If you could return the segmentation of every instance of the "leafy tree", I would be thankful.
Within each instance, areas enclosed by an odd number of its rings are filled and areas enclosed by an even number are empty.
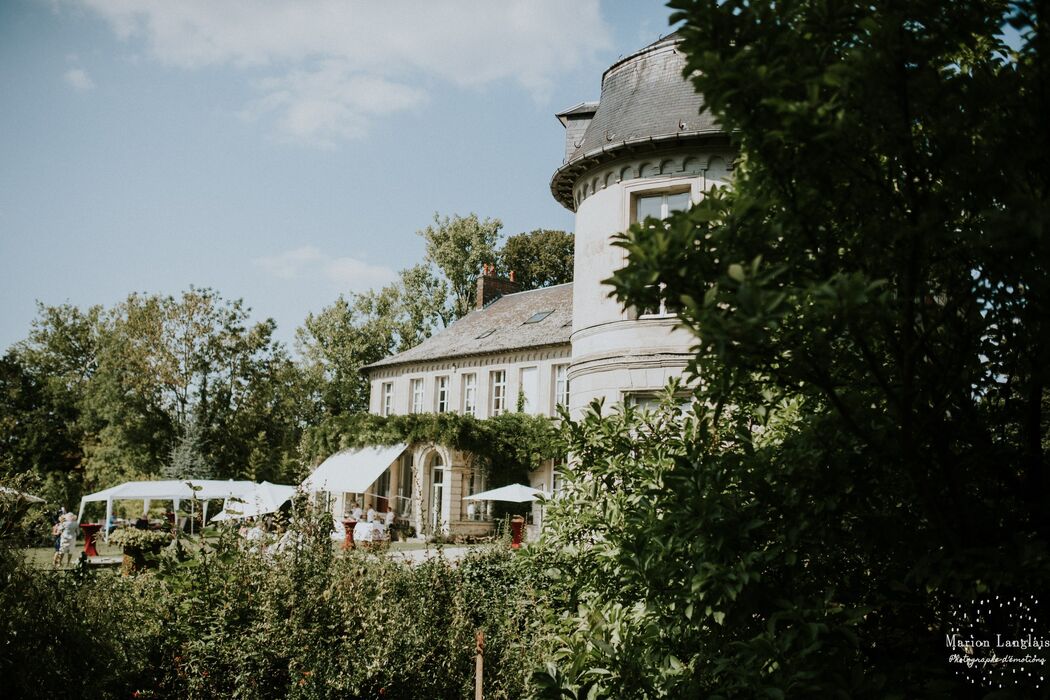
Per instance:
[[[206,459],[203,431],[198,419],[194,415],[186,424],[181,426],[168,460],[161,469],[161,475],[169,479],[185,480],[190,479],[208,479],[214,476],[213,466]]]
[[[496,248],[502,223],[499,219],[480,220],[476,214],[472,213],[466,216],[441,217],[436,214],[432,225],[418,232],[426,241],[426,261],[436,266],[447,279],[452,297],[449,321],[466,315],[474,306],[477,279],[484,264],[496,264]]]
[[[398,350],[402,351],[414,346],[431,335],[437,330],[450,324],[455,319],[448,307],[449,282],[435,275],[429,266],[421,263],[400,272],[396,290],[400,307],[395,329],[398,340]]]
[[[348,299],[341,296],[334,303],[317,314],[308,315],[303,325],[297,332],[297,343],[313,390],[317,395],[322,415],[338,415],[345,412],[367,411],[368,403],[368,384],[361,372],[362,366],[380,359],[394,349],[393,310],[394,302],[392,293],[370,292]]]
[[[946,662],[945,635],[959,611],[980,595],[1028,595],[1050,588],[1050,526],[1046,446],[1050,321],[1048,171],[1045,35],[1035,3],[973,2],[844,3],[677,0],[690,78],[741,150],[732,190],[715,192],[690,211],[636,226],[621,241],[630,262],[610,280],[624,305],[650,306],[662,299],[698,337],[696,416],[655,420],[590,414],[567,430],[580,466],[558,532],[579,546],[577,610],[566,617],[559,663],[537,677],[550,698],[565,690],[587,697],[969,697],[973,686]],[[1018,32],[1017,50],[1003,43],[1004,22]],[[1017,697],[1037,691],[1016,684]]]
[[[34,487],[43,487],[42,493],[53,503],[73,503],[79,496],[77,469],[81,458],[80,446],[76,434],[71,428],[75,422],[75,414],[70,413],[72,404],[58,400],[50,393],[44,381],[28,370],[13,350],[0,359],[0,475],[12,475],[31,476],[44,483],[33,483]]]
[[[515,273],[515,279],[521,286],[523,290],[528,290],[571,282],[573,278],[574,240],[572,234],[559,230],[537,229],[530,232],[517,234],[507,238],[499,252],[499,262],[504,271]]]
[[[447,304],[448,284],[436,276],[428,265],[421,264],[401,271],[397,281],[377,291],[373,290],[338,300],[315,315],[311,313],[297,333],[297,342],[312,389],[317,397],[322,415],[338,415],[345,412],[368,411],[369,384],[361,371],[363,367],[392,353],[410,349],[452,320]]]
[[[97,368],[97,354],[101,336],[101,307],[93,306],[84,311],[68,304],[50,307],[38,303],[38,317],[34,320],[28,337],[10,350],[2,362],[3,405],[0,409],[0,420],[6,424],[4,444],[0,456],[0,468],[11,473],[32,473],[43,482],[42,492],[51,502],[71,504],[79,499],[81,489],[84,431],[79,419],[81,406]]]

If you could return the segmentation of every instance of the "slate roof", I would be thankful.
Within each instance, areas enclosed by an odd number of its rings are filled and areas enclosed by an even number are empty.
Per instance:
[[[505,295],[491,302],[482,309],[471,312],[442,331],[409,350],[390,356],[364,368],[368,369],[403,364],[474,355],[493,353],[569,343],[572,317],[572,283]],[[535,323],[524,323],[537,313],[552,311],[549,316]],[[490,331],[489,335],[479,338]]]
[[[672,34],[614,63],[603,75],[601,95],[598,107],[578,146],[552,178],[551,188],[555,198],[569,209],[573,209],[572,189],[577,177],[592,165],[631,148],[636,149],[649,142],[656,145],[701,137],[719,136],[724,133],[708,111],[702,114],[703,100],[683,74],[686,58],[676,47],[682,37]]]

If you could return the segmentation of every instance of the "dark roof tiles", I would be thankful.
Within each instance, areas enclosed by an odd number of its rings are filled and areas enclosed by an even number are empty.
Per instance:
[[[676,46],[682,39],[676,34],[672,34],[613,64],[603,75],[601,95],[598,106],[575,150],[567,154],[566,161],[552,179],[551,188],[557,199],[571,209],[573,205],[571,193],[572,183],[589,160],[598,157],[606,158],[613,153],[629,146],[647,142],[655,143],[716,135],[722,131],[709,112],[702,113],[703,100],[683,74],[686,59]]]
[[[482,309],[473,311],[440,332],[407,351],[393,355],[367,366],[365,369],[482,354],[487,354],[569,343],[572,313],[572,283],[501,296]],[[538,322],[526,323],[532,316],[550,310],[551,314]]]

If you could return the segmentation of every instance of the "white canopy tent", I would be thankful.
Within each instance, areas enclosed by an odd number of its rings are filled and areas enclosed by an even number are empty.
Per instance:
[[[293,486],[273,484],[265,481],[257,485],[254,494],[229,498],[225,500],[222,512],[213,517],[212,521],[223,521],[258,516],[275,512],[286,502],[293,497],[297,489]]]
[[[177,511],[182,500],[204,500],[204,519],[207,520],[207,500],[251,496],[255,491],[257,484],[251,481],[217,480],[190,480],[131,481],[85,496],[81,500],[78,521],[82,521],[85,507],[88,502],[106,502],[106,514],[104,529],[108,540],[108,526],[113,512],[112,505],[114,500],[144,500],[144,509],[148,509],[151,500],[173,500],[173,510]]]
[[[400,455],[408,446],[403,443],[390,446],[370,446],[345,450],[332,455],[321,463],[302,483],[303,490],[311,494],[324,491],[336,493],[364,493]]]
[[[465,497],[464,500],[475,501],[481,501],[485,500],[521,503],[534,500],[539,496],[545,495],[544,491],[520,484],[512,484]]]

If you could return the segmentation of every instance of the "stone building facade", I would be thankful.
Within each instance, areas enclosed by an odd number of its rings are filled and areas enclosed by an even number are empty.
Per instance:
[[[577,416],[592,401],[645,403],[662,390],[670,378],[681,376],[690,358],[691,335],[675,327],[675,319],[659,309],[623,309],[600,282],[625,264],[622,250],[611,245],[613,236],[649,215],[660,218],[700,200],[710,188],[728,183],[735,157],[728,136],[702,110],[702,100],[682,74],[685,62],[674,34],[616,62],[603,74],[600,101],[581,103],[556,115],[565,128],[565,154],[550,183],[554,198],[575,213],[575,263],[573,284],[523,292],[486,270],[479,280],[477,309],[418,346],[367,367],[371,388],[370,410],[378,414],[455,411],[485,418],[516,407],[519,392],[525,397],[525,410],[552,417],[562,402]],[[464,505],[463,496],[491,487],[471,468],[468,457],[440,444],[410,445],[377,486],[398,497],[402,514],[421,530],[456,534],[479,532],[490,526]],[[532,474],[532,486],[549,491],[555,487],[553,466],[549,464]]]

